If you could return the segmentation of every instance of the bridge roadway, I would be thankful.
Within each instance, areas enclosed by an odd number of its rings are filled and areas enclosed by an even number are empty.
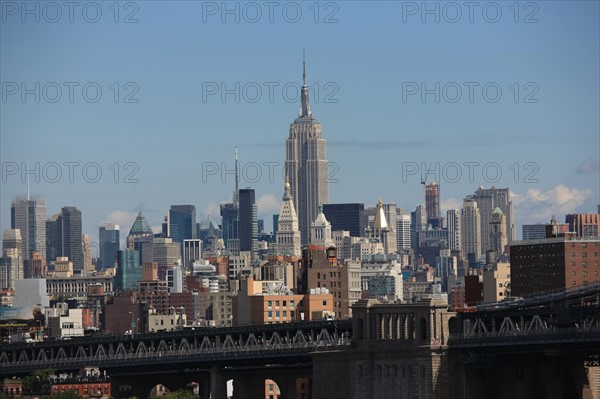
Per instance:
[[[350,343],[352,324],[350,320],[344,321],[324,321],[223,328],[203,328],[192,330],[147,334],[112,336],[95,336],[70,340],[48,341],[41,343],[0,345],[0,375],[7,377],[26,374],[36,369],[47,368],[68,371],[91,365],[114,371],[138,366],[162,368],[165,364],[176,365],[181,369],[189,367],[206,368],[219,364],[240,365],[266,364],[270,363],[291,364],[310,361],[309,353],[327,348],[346,348]]]

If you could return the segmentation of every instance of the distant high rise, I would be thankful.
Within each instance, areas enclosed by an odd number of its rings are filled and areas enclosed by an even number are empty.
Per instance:
[[[402,208],[397,208],[396,223],[397,249],[398,251],[402,250],[406,250],[410,249],[411,245],[411,220],[410,213],[408,213],[406,209]]]
[[[473,199],[466,198],[463,203],[463,207],[461,215],[461,247],[464,258],[478,259],[482,254],[481,244],[480,213],[477,202]]]
[[[74,272],[82,272],[84,268],[83,259],[82,230],[82,217],[81,213],[77,208],[68,206],[61,209],[61,213],[53,216],[49,218],[46,224],[47,230],[47,238],[48,248],[47,252],[51,257],[47,258],[48,262],[53,262],[58,257],[67,257],[73,264]]]
[[[365,212],[363,203],[342,203],[338,204],[323,204],[323,212],[326,218],[331,224],[332,231],[346,230],[350,232],[350,236],[356,237],[360,237],[364,236],[366,226],[365,223]]]
[[[83,271],[85,275],[90,275],[96,271],[96,266],[93,261],[92,256],[91,243],[90,238],[88,234],[82,234],[82,251],[83,267]]]
[[[41,278],[46,277],[47,273],[47,266],[45,258],[38,252],[35,251],[31,253],[30,259],[24,262],[24,278],[28,279],[31,278]]]
[[[301,241],[298,219],[291,194],[289,181],[286,179],[284,187],[284,194],[282,200],[282,202],[276,225],[274,222],[274,228],[277,228],[276,233],[277,253],[284,255],[295,256],[299,258],[302,256]]]
[[[20,229],[8,229],[3,232],[2,243],[2,250],[5,251],[9,249],[15,249],[18,257],[22,259],[24,258],[23,249],[23,242]]]
[[[447,211],[447,220],[448,238],[449,250],[457,250],[461,249],[461,213],[460,209],[451,209]]]
[[[600,214],[568,214],[565,218],[565,223],[569,224],[570,231],[575,233],[577,237],[600,237]]]
[[[114,281],[115,289],[116,291],[135,290],[138,282],[142,279],[142,270],[139,252],[133,249],[128,248],[118,252],[118,265]]]
[[[22,239],[19,229],[8,229],[3,232],[2,245],[2,257],[0,257],[0,289],[6,289],[13,288],[14,290],[16,280],[24,278],[24,262],[22,256]]]
[[[415,211],[411,212],[411,246],[415,252],[415,253],[419,253],[420,251],[419,232],[423,231],[427,229],[427,218],[426,207],[422,204],[418,204]]]
[[[500,208],[504,214],[505,218],[507,239],[509,243],[516,240],[516,230],[514,224],[514,213],[512,201],[510,199],[510,193],[508,188],[498,189],[493,186],[487,190],[482,187],[478,188],[475,193],[471,198],[477,202],[477,206],[479,210],[480,216],[481,248],[483,252],[490,249],[490,223],[492,214],[496,207]]]
[[[192,269],[192,264],[194,261],[202,259],[203,248],[203,244],[202,240],[198,239],[187,239],[183,241],[183,248],[182,265],[184,271],[188,271]]]
[[[239,235],[240,251],[250,251],[253,253],[252,257],[254,258],[258,249],[258,245],[257,241],[258,237],[257,210],[257,206],[255,202],[255,190],[248,188],[239,190]]]
[[[239,171],[239,165],[237,149],[236,146],[235,161],[235,187],[232,196],[231,202],[222,204],[220,206],[220,213],[222,220],[221,228],[222,232],[222,236],[225,246],[230,253],[238,254],[240,245],[239,240],[239,179],[238,175]]]
[[[18,196],[13,198],[11,209],[11,229],[20,229],[22,240],[22,255],[23,259],[29,259],[30,254],[33,250],[45,255],[46,249],[46,204],[44,198],[40,197]]]
[[[146,242],[146,243],[150,242],[151,243],[153,239],[153,232],[151,227],[142,212],[140,211],[137,216],[130,230],[129,234],[127,238],[127,248],[132,249],[138,251],[138,257],[139,265],[141,265],[143,256],[142,249],[142,243]],[[149,257],[151,260],[151,253]]]
[[[285,173],[290,182],[291,192],[298,215],[302,244],[307,244],[310,239],[310,225],[317,216],[320,204],[325,204],[329,202],[328,187],[328,162],[326,156],[326,141],[322,136],[321,125],[312,114],[309,99],[309,91],[306,79],[306,64],[304,61],[303,76],[303,85],[301,91],[301,104],[298,116],[290,126],[289,137],[286,141],[286,150]]]
[[[546,224],[531,224],[527,225],[523,224],[522,227],[522,240],[537,240],[546,238]]]
[[[492,214],[489,227],[490,233],[490,249],[494,250],[497,256],[499,256],[506,252],[505,249],[508,243],[506,232],[506,226],[505,215],[499,207],[496,207]]]
[[[194,205],[172,205],[169,211],[169,226],[170,238],[179,243],[181,247],[181,253],[183,253],[183,240],[188,239],[197,239],[196,213],[196,209]]]
[[[428,223],[432,224],[434,228],[441,228],[440,221],[440,188],[439,184],[435,182],[431,182],[425,186],[425,201]]]
[[[113,267],[117,262],[117,256],[120,245],[120,230],[119,225],[109,224],[99,227],[99,257],[97,267],[98,270],[102,270]]]

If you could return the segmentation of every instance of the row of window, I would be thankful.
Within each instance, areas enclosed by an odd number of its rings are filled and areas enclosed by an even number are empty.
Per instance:
[[[275,308],[279,308],[281,303],[282,308],[283,307],[287,307],[287,300],[279,301],[281,300],[271,301],[273,300],[268,300],[267,302],[267,306],[268,308],[272,308],[273,306],[273,301],[275,304]],[[295,300],[290,300],[290,308],[294,308],[295,306]]]

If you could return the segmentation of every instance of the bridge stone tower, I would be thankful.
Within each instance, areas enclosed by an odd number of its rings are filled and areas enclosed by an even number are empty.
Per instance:
[[[317,399],[330,397],[387,399],[400,398],[424,398],[443,399],[451,397],[448,388],[452,383],[449,368],[449,357],[446,345],[450,334],[458,324],[455,313],[447,311],[447,301],[443,299],[429,298],[413,304],[385,304],[372,300],[361,300],[352,307],[353,319],[353,330],[352,349],[344,352],[326,352],[313,354],[313,398]]]

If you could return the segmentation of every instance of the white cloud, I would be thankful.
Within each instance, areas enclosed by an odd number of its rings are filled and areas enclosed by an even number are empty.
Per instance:
[[[279,212],[281,202],[274,195],[270,194],[263,194],[257,201],[258,214],[264,216],[269,216]]]
[[[445,212],[450,209],[458,209],[462,208],[463,201],[458,199],[452,198],[448,198],[446,199],[442,199],[441,202],[440,207],[442,211],[442,216],[444,216]]]
[[[515,209],[515,220],[521,224],[549,222],[553,215],[557,216],[558,221],[565,214],[589,211],[593,204],[587,202],[594,197],[592,189],[585,189],[571,188],[561,184],[545,191],[535,188],[528,189],[525,194],[518,194],[511,191],[511,196]]]
[[[204,215],[203,219],[205,219],[209,216],[211,220],[214,220],[219,219],[220,215],[220,207],[219,203],[213,201],[208,203],[203,210],[203,215]]]
[[[595,159],[591,157],[585,160],[576,168],[576,172],[580,174],[587,174],[598,173],[600,169],[600,162],[596,159]]]
[[[121,210],[117,210],[110,213],[106,218],[101,221],[102,224],[115,224],[120,226],[120,231],[129,231],[134,222],[138,212],[127,211]]]

